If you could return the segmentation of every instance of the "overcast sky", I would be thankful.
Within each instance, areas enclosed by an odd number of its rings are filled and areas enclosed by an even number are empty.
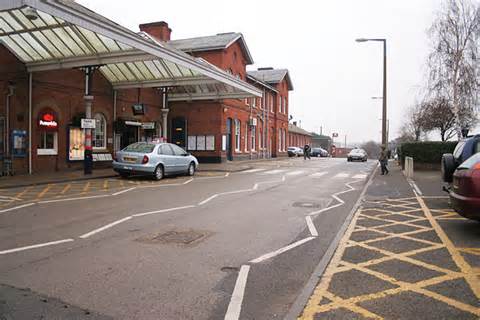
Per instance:
[[[429,49],[429,41],[426,33],[440,5],[440,0],[382,0],[262,1],[170,1],[146,0],[129,1],[107,0],[78,0],[78,2],[136,32],[140,23],[166,21],[172,29],[172,39],[202,36],[231,31],[243,33],[255,63],[246,69],[269,66],[289,69],[295,90],[290,93],[290,112],[304,129],[319,132],[322,125],[324,134],[339,133],[342,143],[346,134],[348,144],[381,139],[381,100],[372,100],[371,96],[382,96],[382,44],[377,42],[355,43],[356,37],[388,38],[387,69],[388,117],[390,121],[390,139],[394,138],[398,132],[406,112],[406,108],[411,105],[424,82],[426,57]]]

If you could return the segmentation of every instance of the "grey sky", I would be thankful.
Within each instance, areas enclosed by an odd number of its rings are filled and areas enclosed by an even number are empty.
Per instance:
[[[249,69],[265,66],[289,68],[295,88],[290,97],[290,112],[296,120],[300,120],[303,129],[319,131],[322,125],[324,134],[339,133],[342,143],[346,134],[350,143],[381,139],[381,100],[371,100],[372,96],[382,96],[382,44],[373,42],[356,43],[354,38],[365,37],[388,38],[388,102],[390,125],[390,138],[394,138],[397,134],[408,106],[414,102],[425,74],[425,60],[428,53],[429,43],[426,33],[441,2],[437,0],[357,0],[343,1],[337,0],[323,1],[255,1],[247,0],[239,2],[221,1],[167,1],[147,0],[129,1],[107,0],[79,0],[78,2],[137,32],[139,23],[165,20],[173,30],[172,39],[200,36],[232,31],[243,33],[255,62]]]

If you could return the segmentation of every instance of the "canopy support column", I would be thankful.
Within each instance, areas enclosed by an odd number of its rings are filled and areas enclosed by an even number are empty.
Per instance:
[[[90,66],[84,68],[85,74],[85,93],[84,97],[85,105],[85,116],[88,120],[92,118],[92,106],[94,98],[91,94],[91,90],[93,77],[93,74],[96,68]],[[85,141],[84,164],[84,175],[92,174],[93,164],[92,136],[92,129],[88,128],[85,131]]]
[[[163,101],[162,106],[162,137],[166,143],[168,139],[168,114],[169,110],[168,105],[168,89],[169,88],[166,87],[162,88],[162,97]]]
[[[32,107],[33,86],[33,73],[29,71],[29,81],[28,102],[28,172],[30,175],[33,173],[32,164],[32,113],[33,105]]]

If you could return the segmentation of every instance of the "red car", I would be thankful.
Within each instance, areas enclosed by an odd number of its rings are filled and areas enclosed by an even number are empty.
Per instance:
[[[461,164],[455,171],[453,178],[453,183],[449,191],[450,199],[454,210],[466,218],[480,221],[480,153],[477,153]]]

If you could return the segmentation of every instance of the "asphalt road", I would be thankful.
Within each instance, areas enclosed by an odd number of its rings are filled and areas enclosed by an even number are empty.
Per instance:
[[[260,163],[253,169],[242,172],[210,177],[178,177],[170,183],[127,186],[112,193],[100,193],[101,197],[73,199],[63,197],[57,202],[30,202],[13,210],[0,212],[0,298],[0,319],[17,319],[28,310],[28,314],[50,319],[225,319],[280,319],[285,316],[351,211],[377,162],[348,163],[343,159],[316,158],[309,161],[290,159]]]

